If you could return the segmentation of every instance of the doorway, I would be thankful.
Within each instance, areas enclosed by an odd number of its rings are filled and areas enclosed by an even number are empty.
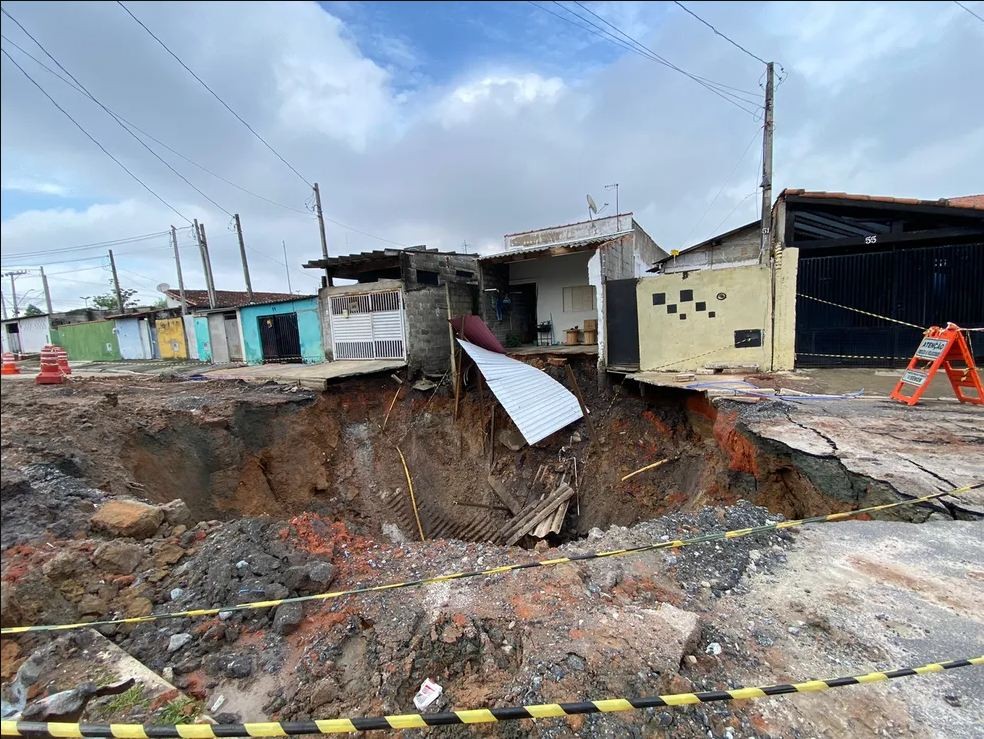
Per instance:
[[[257,317],[264,362],[302,362],[297,317],[297,313],[288,313],[262,316]]]

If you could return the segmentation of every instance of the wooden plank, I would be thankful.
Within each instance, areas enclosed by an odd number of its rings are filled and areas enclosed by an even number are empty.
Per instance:
[[[508,522],[495,533],[494,541],[510,545],[515,543],[547,516],[553,513],[558,505],[573,496],[574,490],[568,485],[562,484],[548,496],[527,506],[520,515]]]
[[[488,475],[488,483],[494,492],[514,516],[519,514],[523,506],[505,487],[502,482],[498,480],[491,475]]]

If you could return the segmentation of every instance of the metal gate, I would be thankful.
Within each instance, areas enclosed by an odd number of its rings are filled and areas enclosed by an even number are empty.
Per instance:
[[[605,318],[606,334],[605,339],[607,364],[610,369],[638,370],[640,360],[637,294],[637,279],[611,280],[605,283]]]
[[[383,292],[337,296],[330,297],[330,321],[333,353],[334,359],[405,359],[405,323],[403,301],[399,290]]]
[[[257,317],[259,329],[264,362],[302,362],[297,314],[293,313],[267,315]]]
[[[966,327],[984,326],[984,303],[981,286],[984,282],[984,244],[969,244],[895,249],[844,255],[811,256],[808,250],[801,251],[797,282],[797,293],[925,327],[953,322]],[[907,364],[922,335],[920,330],[800,297],[796,306],[796,365],[804,367],[819,366],[867,366],[901,367]]]

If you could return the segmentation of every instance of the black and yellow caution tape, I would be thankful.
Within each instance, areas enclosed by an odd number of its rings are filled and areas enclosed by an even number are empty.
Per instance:
[[[104,626],[145,623],[169,619],[217,616],[221,613],[272,608],[285,604],[322,601],[351,596],[424,586],[456,580],[498,575],[516,571],[601,559],[625,556],[671,548],[676,548],[782,530],[812,523],[825,523],[896,508],[924,503],[951,495],[956,496],[984,486],[984,481],[943,492],[893,503],[877,505],[850,511],[779,522],[750,528],[710,533],[686,539],[671,540],[621,549],[587,553],[517,564],[510,564],[479,570],[450,573],[419,579],[281,599],[250,602],[233,605],[154,614],[141,616],[73,623],[6,627],[0,629],[0,635],[10,635],[23,633],[59,631]]]
[[[890,317],[866,311],[849,306],[818,298],[797,292],[797,297],[808,299],[813,301],[832,306],[889,322],[914,328],[925,331],[925,327],[903,321]]]
[[[809,357],[839,358],[858,359],[874,359],[885,360],[908,361],[911,357],[900,357],[880,355],[861,355],[839,354],[815,353],[796,352],[796,356]]]
[[[403,714],[375,717],[236,724],[194,724],[172,725],[63,723],[3,721],[0,733],[4,736],[113,737],[121,739],[214,739],[218,737],[270,737],[313,734],[331,734],[378,730],[394,730],[563,717],[585,714],[609,713],[660,707],[673,707],[703,703],[756,699],[800,693],[814,693],[852,685],[862,685],[905,677],[926,675],[964,667],[984,665],[984,656],[843,677],[722,690],[672,694],[639,698],[624,698],[439,712],[424,714]]]

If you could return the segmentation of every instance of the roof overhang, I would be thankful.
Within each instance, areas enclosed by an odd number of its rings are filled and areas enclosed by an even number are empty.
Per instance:
[[[479,262],[483,264],[495,264],[510,263],[535,259],[555,257],[600,249],[634,233],[630,230],[590,238],[508,250],[504,252],[479,257]]]

